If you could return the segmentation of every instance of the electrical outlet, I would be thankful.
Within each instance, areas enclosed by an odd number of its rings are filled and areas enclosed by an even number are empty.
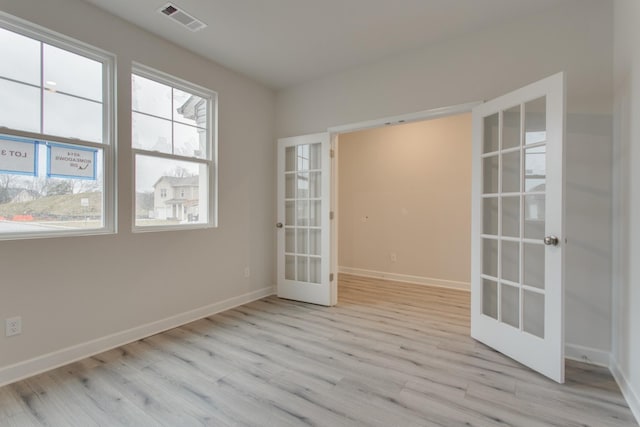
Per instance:
[[[393,252],[391,253],[390,254],[390,259],[392,263],[398,262],[397,261],[397,253]]]
[[[251,274],[251,272],[250,267],[245,267],[244,272],[244,276],[245,278],[249,278]]]
[[[5,320],[5,336],[9,337],[21,334],[22,332],[22,321],[21,317],[12,317],[14,318],[9,318]]]

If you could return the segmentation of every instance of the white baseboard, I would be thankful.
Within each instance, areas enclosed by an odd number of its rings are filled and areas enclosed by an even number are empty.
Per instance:
[[[183,313],[161,320],[142,325],[131,329],[116,333],[24,361],[15,364],[0,368],[0,387],[56,368],[135,341],[191,322],[275,294],[275,287],[267,287],[262,289]]]
[[[424,285],[450,288],[469,291],[470,289],[470,282],[465,282],[455,281],[417,276],[385,272],[340,266],[338,269],[340,273],[350,274],[359,276],[385,279],[402,282]]]
[[[610,361],[610,370],[629,406],[637,422],[640,424],[640,392],[634,389],[631,383],[627,379],[614,356],[612,354]]]
[[[569,343],[565,343],[565,358],[568,359],[608,368],[610,364],[610,352],[604,350],[587,347]]]

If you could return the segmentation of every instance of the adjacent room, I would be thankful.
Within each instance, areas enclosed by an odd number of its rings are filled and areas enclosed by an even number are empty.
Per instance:
[[[634,0],[529,0],[323,1],[318,3],[204,0],[0,0],[0,323],[0,426],[398,425],[633,426],[640,422],[640,232],[635,222],[640,204],[639,172],[632,166],[640,157],[640,128],[634,119],[640,106],[640,4]]]
[[[470,290],[471,180],[471,114],[465,114],[340,134],[338,144],[338,242],[339,272],[360,276],[383,278]]]

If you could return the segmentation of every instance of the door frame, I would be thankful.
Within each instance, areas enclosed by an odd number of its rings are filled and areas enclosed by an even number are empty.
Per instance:
[[[338,195],[339,173],[338,161],[339,151],[339,134],[346,133],[414,122],[429,120],[465,113],[471,113],[474,107],[483,103],[483,101],[477,101],[468,103],[436,108],[422,111],[341,125],[329,127],[327,131],[330,136],[330,145],[332,150],[331,167],[330,210],[335,214],[331,222],[330,263],[330,270],[334,275],[334,279],[331,285],[331,293],[332,305],[338,304],[338,266],[339,237],[338,228],[339,222],[338,207]]]

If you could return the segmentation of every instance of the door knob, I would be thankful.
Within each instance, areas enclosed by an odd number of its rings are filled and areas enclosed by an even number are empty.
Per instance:
[[[277,228],[283,228],[283,224],[280,222],[279,221],[276,225]]]
[[[559,242],[559,241],[558,237],[552,235],[550,236],[546,236],[544,239],[544,244],[546,245],[553,246],[557,246]]]

